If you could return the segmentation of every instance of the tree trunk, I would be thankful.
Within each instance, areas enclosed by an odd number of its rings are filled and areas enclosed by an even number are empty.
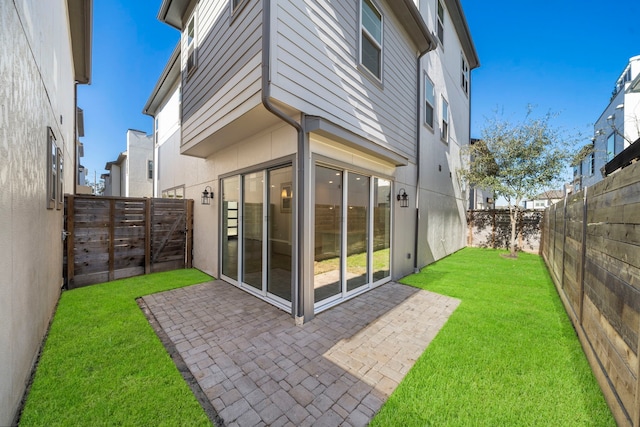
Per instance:
[[[518,206],[510,206],[510,219],[511,227],[510,248],[509,246],[510,253],[510,257],[517,258],[516,244],[517,230]]]

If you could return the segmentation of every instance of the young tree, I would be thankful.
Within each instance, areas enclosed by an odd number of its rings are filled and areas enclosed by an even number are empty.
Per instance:
[[[467,166],[460,171],[461,177],[470,184],[482,188],[492,189],[496,195],[504,197],[507,201],[510,215],[511,234],[510,241],[510,256],[516,258],[517,222],[522,202],[561,182],[562,177],[571,155],[570,147],[574,142],[561,130],[552,126],[551,121],[556,115],[550,113],[538,118],[532,116],[532,108],[528,107],[525,119],[521,122],[514,123],[500,117],[489,119],[482,131],[482,138],[474,144],[467,146]]]

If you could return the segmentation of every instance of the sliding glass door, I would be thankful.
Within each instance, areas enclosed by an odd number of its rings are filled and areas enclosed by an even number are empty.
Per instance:
[[[317,306],[322,307],[340,299],[348,297],[390,277],[391,181],[358,173],[322,165],[315,165],[314,242],[314,300]]]
[[[290,309],[292,290],[292,213],[293,203],[292,166],[285,166],[225,178],[221,180],[222,203],[221,210],[221,273],[224,278],[255,294],[265,298],[274,300],[280,306]]]

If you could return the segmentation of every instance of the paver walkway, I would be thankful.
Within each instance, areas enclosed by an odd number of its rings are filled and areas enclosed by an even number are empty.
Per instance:
[[[255,426],[349,426],[366,426],[459,304],[459,300],[391,282],[317,315],[313,320],[302,326],[296,326],[290,315],[231,285],[219,280],[144,297],[144,301],[180,353],[190,370],[226,425]]]

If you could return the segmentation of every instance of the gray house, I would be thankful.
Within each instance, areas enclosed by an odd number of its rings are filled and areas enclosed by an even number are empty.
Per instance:
[[[364,0],[325,2],[298,0],[163,0],[158,19],[182,31],[180,53],[178,74],[168,64],[144,111],[159,119],[158,145],[166,111],[178,111],[180,142],[173,157],[160,149],[157,183],[164,182],[156,191],[182,186],[186,197],[199,200],[206,190],[206,203],[195,209],[194,265],[291,313],[298,323],[310,320],[315,314],[464,247],[468,194],[455,173],[461,163],[461,147],[469,143],[470,71],[480,64],[458,0],[423,2]],[[169,101],[178,93],[179,108]],[[164,79],[172,74],[179,82]]]

